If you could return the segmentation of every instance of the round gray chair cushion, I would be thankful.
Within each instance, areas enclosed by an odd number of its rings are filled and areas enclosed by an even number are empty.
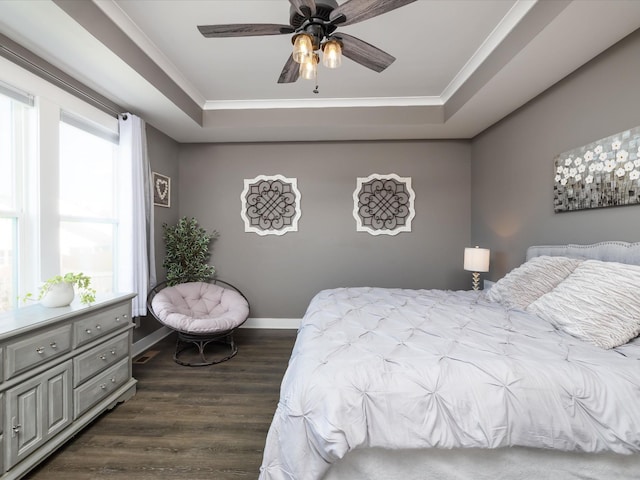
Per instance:
[[[249,306],[247,300],[235,290],[211,283],[205,282],[188,282],[161,289],[152,299],[152,307],[158,319],[167,326],[180,332],[192,334],[211,334],[232,330],[242,324],[247,318],[249,314]]]

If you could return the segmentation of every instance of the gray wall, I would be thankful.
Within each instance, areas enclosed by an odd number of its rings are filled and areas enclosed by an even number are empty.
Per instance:
[[[178,166],[179,144],[172,139],[148,124],[146,130],[148,149],[148,155],[152,171],[171,177],[171,195],[170,208],[154,206],[156,266],[158,281],[165,279],[165,272],[161,265],[165,254],[165,249],[162,237],[162,223],[175,224],[178,220],[179,203],[178,198]],[[134,330],[134,342],[158,329],[162,326],[151,316],[141,318],[140,327]]]
[[[474,242],[492,249],[492,262],[490,278],[497,279],[524,260],[526,247],[532,244],[589,243],[606,240],[640,241],[640,205],[554,214],[553,206],[554,157],[560,153],[636,126],[640,125],[640,29],[508,117],[472,140],[472,238]]]
[[[221,236],[214,244],[211,263],[216,266],[219,277],[236,285],[247,295],[252,307],[251,318],[301,318],[312,296],[321,289],[342,286],[377,286],[419,288],[466,288],[470,277],[462,269],[462,253],[470,238],[470,146],[468,142],[444,141],[403,142],[279,143],[257,144],[190,144],[180,146],[179,175],[180,216],[194,216],[206,230],[219,230]],[[416,212],[411,231],[392,236],[376,236],[356,231],[352,197],[357,177],[365,177],[373,173],[386,174],[391,173],[411,177],[416,197]],[[262,175],[280,174],[296,178],[301,195],[301,215],[298,231],[279,236],[262,236],[246,232],[240,215],[243,180]]]

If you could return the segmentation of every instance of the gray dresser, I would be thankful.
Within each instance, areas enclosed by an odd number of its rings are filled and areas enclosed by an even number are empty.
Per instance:
[[[131,294],[103,296],[90,306],[76,305],[58,308],[46,308],[37,304],[0,315],[0,480],[19,479],[100,414],[133,396],[136,390],[136,381],[132,376],[131,356],[132,346]]]

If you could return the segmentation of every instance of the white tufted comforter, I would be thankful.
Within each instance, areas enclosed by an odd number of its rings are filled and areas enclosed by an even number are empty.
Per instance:
[[[539,317],[485,300],[482,293],[399,289],[350,288],[321,291],[312,301],[303,320],[281,389],[281,397],[268,434],[260,479],[321,479],[332,463],[352,450],[369,447],[390,449],[523,446],[587,452],[609,451],[626,454],[640,451],[640,341],[610,350],[602,350],[559,331]]]

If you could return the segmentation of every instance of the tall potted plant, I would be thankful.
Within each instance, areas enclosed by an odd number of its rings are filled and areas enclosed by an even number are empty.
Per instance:
[[[173,285],[189,281],[204,281],[214,276],[215,267],[207,263],[211,255],[210,246],[213,241],[218,238],[219,233],[215,230],[211,233],[200,227],[195,218],[182,217],[174,227],[163,223],[163,237],[166,248],[166,255],[162,265],[166,269],[167,285]]]

